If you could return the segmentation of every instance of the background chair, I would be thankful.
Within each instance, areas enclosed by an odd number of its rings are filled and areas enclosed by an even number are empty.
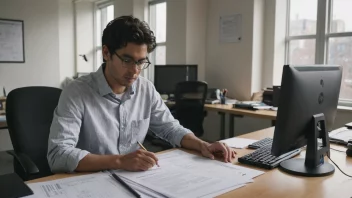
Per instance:
[[[204,132],[203,125],[204,117],[206,116],[206,112],[204,110],[204,106],[207,94],[207,83],[198,81],[184,81],[186,82],[181,82],[176,85],[175,94],[175,105],[170,109],[174,117],[179,120],[180,124],[186,128],[190,129],[197,136],[201,136]],[[151,151],[156,152],[169,149],[173,147],[170,143],[160,138],[153,134],[150,130],[147,135],[144,143],[147,148]]]
[[[203,124],[204,118],[206,114],[204,110],[204,106],[207,95],[207,90],[208,88],[207,83],[199,81],[185,81],[177,84],[175,92],[175,105],[173,110],[173,114],[175,118],[179,120],[180,124],[186,128],[190,129],[196,136],[200,136],[204,134]]]
[[[48,164],[47,157],[48,138],[51,124],[53,119],[53,114],[56,107],[61,93],[61,89],[49,87],[26,87],[13,90],[8,94],[6,106],[6,115],[9,133],[14,150],[7,152],[14,157],[14,171],[25,181],[50,175],[52,174]]]

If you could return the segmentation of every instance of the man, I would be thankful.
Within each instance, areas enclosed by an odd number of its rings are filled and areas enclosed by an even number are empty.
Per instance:
[[[225,162],[230,162],[235,156],[235,152],[224,144],[218,142],[211,144],[205,142],[196,137],[192,132],[182,126],[175,120],[157,92],[152,83],[139,75],[142,69],[146,69],[150,63],[147,55],[155,49],[156,45],[154,35],[147,24],[131,16],[122,16],[110,22],[104,30],[102,39],[104,64],[95,72],[80,78],[69,84],[63,91],[60,97],[59,103],[54,113],[48,144],[48,162],[53,172],[92,171],[111,169],[122,169],[130,171],[144,171],[154,166],[158,160],[153,153],[140,149],[137,141],[143,142],[149,128],[157,135],[175,145],[201,152],[203,156],[213,159],[215,153],[222,153]]]

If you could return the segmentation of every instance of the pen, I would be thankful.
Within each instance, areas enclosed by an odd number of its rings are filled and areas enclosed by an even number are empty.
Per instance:
[[[133,189],[119,177],[114,173],[111,173],[111,174],[114,178],[114,179],[124,186],[127,190],[131,192],[135,197],[140,198],[142,197]]]
[[[147,149],[138,141],[137,140],[138,145],[144,150],[147,151]],[[156,164],[159,168],[160,167],[157,161]]]

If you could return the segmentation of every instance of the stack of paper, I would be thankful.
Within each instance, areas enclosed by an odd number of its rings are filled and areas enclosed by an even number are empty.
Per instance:
[[[214,197],[235,189],[242,187],[246,184],[253,181],[252,179],[264,173],[265,172],[250,169],[234,165],[229,163],[225,163],[186,153],[180,150],[176,150],[158,155],[160,167],[156,167],[144,172],[131,172],[119,170],[114,172],[121,177],[124,181],[144,198],[189,197]],[[112,178],[110,172],[101,172],[99,173],[69,178],[31,184],[27,185],[33,190],[34,195],[28,197],[45,198],[81,198],[85,197],[94,198],[104,198],[117,197],[121,198],[130,197],[135,197],[129,192],[122,185]]]
[[[146,189],[150,189],[166,197],[212,197],[220,195],[232,190],[239,188],[250,182],[253,182],[253,178],[263,174],[264,172],[246,168],[228,163],[221,162],[216,160],[210,160],[206,158],[189,154],[180,150],[176,150],[158,155],[159,163],[160,167],[152,169],[148,171],[142,172],[115,171],[115,173],[119,175],[131,183],[137,184]]]

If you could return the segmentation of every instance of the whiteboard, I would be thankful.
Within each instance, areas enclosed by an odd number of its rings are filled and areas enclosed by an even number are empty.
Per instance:
[[[24,28],[23,21],[19,20],[0,19],[0,63],[24,63],[25,61],[24,50],[24,35],[23,30]]]

